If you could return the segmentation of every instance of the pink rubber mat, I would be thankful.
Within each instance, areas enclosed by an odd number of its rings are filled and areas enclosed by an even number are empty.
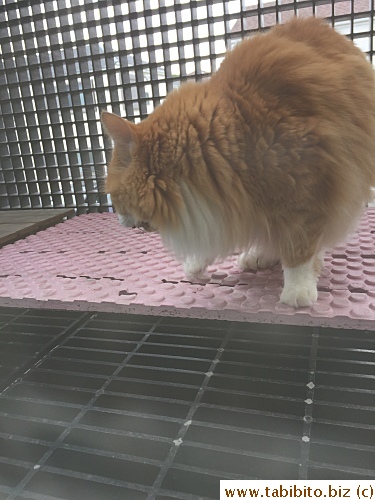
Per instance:
[[[345,245],[337,247],[326,255],[324,270],[318,284],[319,300],[313,307],[296,310],[278,302],[283,280],[281,266],[255,273],[239,271],[234,256],[209,268],[210,279],[192,283],[186,280],[181,266],[164,248],[158,235],[120,226],[116,214],[97,214],[81,215],[0,249],[0,305],[60,309],[117,312],[230,320],[371,329],[375,326],[375,210],[371,208],[365,212],[357,231]]]

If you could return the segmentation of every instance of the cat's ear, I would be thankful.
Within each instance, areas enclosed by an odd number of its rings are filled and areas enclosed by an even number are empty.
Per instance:
[[[105,111],[103,111],[101,115],[101,120],[107,133],[114,141],[116,146],[122,146],[127,149],[131,150],[132,147],[135,140],[135,125],[128,121],[115,114]]]

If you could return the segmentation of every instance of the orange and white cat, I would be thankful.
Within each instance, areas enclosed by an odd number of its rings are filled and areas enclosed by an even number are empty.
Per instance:
[[[284,273],[284,286],[280,301],[296,307],[311,305],[317,298],[317,280],[325,249],[334,246],[352,230],[365,204],[371,197],[371,186],[375,185],[375,83],[373,69],[365,57],[353,43],[321,21],[311,18],[293,20],[242,42],[228,54],[218,70],[209,80],[199,83],[187,83],[171,93],[147,119],[136,125],[111,113],[103,112],[102,123],[115,144],[108,171],[106,189],[111,195],[115,208],[128,226],[147,224],[158,230],[165,244],[184,264],[186,274],[193,277],[203,273],[207,265],[234,252],[243,252],[239,257],[239,265],[245,269],[265,268],[281,261]]]

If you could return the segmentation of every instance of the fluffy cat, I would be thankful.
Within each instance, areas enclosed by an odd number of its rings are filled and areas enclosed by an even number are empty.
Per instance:
[[[371,186],[375,185],[375,83],[373,69],[359,49],[319,19],[297,19],[246,40],[229,52],[218,70],[209,80],[199,83],[187,83],[171,93],[147,119],[136,125],[111,113],[103,112],[102,121],[107,132],[114,141],[114,150],[106,181],[106,189],[111,195],[115,207],[127,225],[149,225],[159,231],[165,244],[183,262],[187,276],[198,276],[216,259],[240,251],[239,266],[245,269],[265,268],[281,261],[284,273],[284,285],[280,301],[295,307],[310,306],[317,298],[317,280],[324,250],[335,245],[353,229],[365,203],[371,199]]]

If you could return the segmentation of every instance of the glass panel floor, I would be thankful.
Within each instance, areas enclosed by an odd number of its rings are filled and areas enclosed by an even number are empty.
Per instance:
[[[103,313],[0,308],[0,499],[91,499],[176,499],[219,498],[219,479],[375,479],[375,332],[301,326],[292,326]]]

